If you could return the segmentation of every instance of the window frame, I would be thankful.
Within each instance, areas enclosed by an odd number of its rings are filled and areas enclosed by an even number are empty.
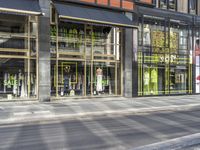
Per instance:
[[[177,11],[177,0],[174,0],[175,4],[175,9],[170,9],[169,7],[170,1],[169,0],[165,0],[167,1],[167,5],[166,3],[167,7],[166,10]],[[158,8],[163,9],[165,8],[161,8],[161,1],[159,0],[158,3]],[[152,0],[152,4],[153,2],[153,1],[157,3],[157,1]],[[156,4],[155,3],[155,5],[156,5]]]
[[[197,15],[198,11],[198,0],[188,0],[188,14]],[[195,13],[193,13],[195,14],[191,13],[190,5],[191,1],[194,1],[196,4],[195,9]]]

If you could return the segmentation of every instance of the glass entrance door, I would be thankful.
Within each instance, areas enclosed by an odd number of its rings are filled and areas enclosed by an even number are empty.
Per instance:
[[[182,66],[177,66],[175,67],[171,67],[170,70],[170,93],[173,94],[178,94],[187,93],[188,85],[188,69],[186,67]]]
[[[165,67],[163,66],[146,66],[145,68],[144,66],[143,77],[144,77],[143,80],[143,87],[144,95],[160,95],[164,94],[165,90],[165,83],[166,85],[165,80],[166,82],[165,78],[166,74],[165,76]]]

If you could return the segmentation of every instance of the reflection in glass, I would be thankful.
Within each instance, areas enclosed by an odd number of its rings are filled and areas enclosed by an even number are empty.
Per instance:
[[[121,89],[116,86],[121,84],[121,69],[119,64],[121,60],[121,33],[121,29],[107,26],[88,25],[65,22],[60,22],[57,29],[55,25],[52,25],[51,30],[51,50],[53,55],[58,51],[57,59],[52,57],[51,64],[51,95],[54,96],[68,97],[73,96],[89,96],[110,95],[114,95],[121,94]],[[55,33],[58,29],[58,35]]]
[[[57,70],[56,69],[56,66],[55,61],[52,61],[51,67],[53,71],[52,70],[51,77],[52,77],[51,82],[52,86],[51,93],[52,95],[56,95],[56,86],[58,86],[58,95],[61,96],[80,96],[84,95],[84,89],[83,91],[85,85],[84,84],[84,62],[66,61],[59,61]],[[56,76],[57,75],[56,71],[58,72],[58,82]]]
[[[30,83],[29,85],[28,78],[28,60],[24,59],[16,59],[4,58],[0,58],[0,99],[7,99],[11,100],[12,99],[16,99],[20,98],[20,99],[29,97],[28,96],[28,89],[30,85],[30,96],[32,97],[36,97],[37,93],[37,88],[36,69],[36,61],[32,60],[30,70],[31,70],[30,75]]]
[[[156,95],[173,94],[177,94],[188,93],[192,91],[191,84],[192,79],[191,78],[191,71],[191,67],[189,66],[190,60],[188,44],[189,37],[189,33],[188,26],[179,24],[175,21],[171,21],[169,26],[164,26],[160,20],[151,19],[151,21],[149,17],[144,19],[143,31],[140,31],[141,37],[143,40],[143,46],[142,43],[139,47],[138,58],[138,95],[142,96],[143,95]],[[169,25],[167,22],[166,25]]]
[[[195,0],[189,0],[189,10],[190,14],[196,14],[197,5],[197,1]]]
[[[187,93],[188,78],[187,75],[188,70],[183,66],[177,66],[175,67],[170,69],[170,93],[172,94]]]
[[[167,9],[167,0],[160,0],[160,8],[165,9]]]
[[[172,10],[176,10],[176,0],[169,0],[169,9]]]
[[[195,57],[194,55],[195,59],[194,63],[196,67],[195,68],[195,81],[196,87],[195,85],[196,91],[194,92],[199,93],[200,93],[200,29],[197,29],[195,40],[195,53],[194,51]]]
[[[111,63],[94,63],[94,77],[93,81],[94,87],[93,94],[96,95],[100,95],[104,94],[109,95],[114,95],[115,93],[115,64]]]

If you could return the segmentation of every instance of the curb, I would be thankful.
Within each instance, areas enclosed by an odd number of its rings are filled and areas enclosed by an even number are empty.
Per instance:
[[[180,150],[184,148],[185,148],[199,144],[200,144],[200,133],[195,133],[197,134],[194,134],[178,138],[176,138],[174,139],[161,142],[148,145],[136,148],[130,149],[133,150]]]
[[[66,119],[70,120],[84,118],[100,117],[107,116],[111,116],[116,115],[114,116],[131,115],[142,115],[152,113],[163,112],[176,111],[180,111],[189,110],[196,107],[200,106],[200,104],[192,104],[188,105],[176,106],[171,106],[166,108],[166,106],[160,107],[145,108],[135,109],[115,110],[104,111],[88,112],[72,114],[56,114],[55,112],[47,111],[49,110],[37,112],[29,112],[29,111],[22,113],[14,113],[7,119],[1,119],[0,121],[0,125],[2,125],[14,123],[25,123],[29,122],[30,123],[32,122],[53,121],[57,119]]]

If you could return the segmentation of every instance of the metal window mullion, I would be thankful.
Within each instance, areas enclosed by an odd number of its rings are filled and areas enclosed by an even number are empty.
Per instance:
[[[87,89],[86,91],[87,85],[86,87],[87,83],[87,77],[86,76],[87,72],[86,68],[87,70],[87,66],[86,53],[86,45],[87,47],[86,42],[86,24],[84,24],[84,88],[83,86],[84,90],[84,96],[88,95],[87,94]]]
[[[167,11],[169,8],[169,0],[167,0]]]
[[[170,76],[170,71],[171,69],[170,64],[171,66],[170,59],[171,54],[170,45],[170,29],[171,31],[170,24],[171,26],[170,21],[170,20],[171,19],[167,18],[167,23],[165,20],[165,46],[164,47],[166,51],[166,46],[168,46],[169,53],[168,51],[169,59],[169,61],[167,65],[169,71],[168,72],[168,78],[167,76],[168,80],[168,95],[172,94],[171,93],[170,86],[170,79],[171,81]],[[168,42],[168,45],[166,45],[166,32],[168,35],[168,40],[167,38]],[[167,33],[166,28],[168,28],[168,32]]]
[[[93,70],[94,60],[94,52],[93,54],[94,49],[94,45],[93,41],[94,43],[93,38],[93,26],[91,26],[91,73],[90,71],[91,75],[91,96],[93,96],[93,81],[94,83],[93,79],[94,79],[93,77],[94,73],[93,75],[94,68]]]
[[[117,81],[117,77],[118,79],[117,72],[117,60],[116,62],[117,58],[116,58],[118,54],[116,53],[118,53],[117,48],[118,44],[117,46],[117,38],[118,34],[117,36],[118,33],[116,28],[114,28],[113,32],[115,33],[113,33],[114,37],[113,37],[115,41],[114,40],[115,44],[114,48],[115,54],[115,95],[117,95],[117,88],[118,90]]]
[[[120,95],[123,96],[124,90],[124,79],[123,81],[124,77],[124,73],[123,69],[124,67],[124,62],[123,64],[124,60],[123,54],[124,55],[123,51],[124,39],[123,38],[124,30],[121,29],[120,40],[120,44],[121,42],[120,47],[120,56],[119,54],[120,61],[120,65],[121,79],[120,77],[121,81],[121,84],[120,89],[121,87],[120,91],[121,91]]]
[[[191,89],[191,78],[190,73],[191,75],[190,70],[190,54],[189,41],[188,43],[189,40],[188,39],[190,39],[190,28],[188,25],[188,31],[187,29],[188,33],[187,37],[188,35],[187,39],[187,54],[186,52],[187,59],[188,63],[187,61],[188,65],[188,93],[190,93]]]
[[[58,97],[58,61],[59,57],[58,48],[58,35],[59,37],[58,32],[58,27],[59,29],[58,23],[59,23],[57,19],[56,21],[56,97]]]
[[[36,34],[36,83],[34,84],[37,84],[36,87],[37,94],[36,92],[37,97],[36,95],[37,99],[39,98],[39,94],[38,96],[39,92],[39,54],[38,56],[39,50],[39,39],[38,38],[39,34],[38,27],[39,29],[38,17],[37,15],[36,21],[37,25]]]
[[[142,56],[142,60],[141,64],[142,62],[141,68],[141,72],[142,76],[141,79],[142,77],[141,84],[142,93],[140,94],[144,95],[144,85],[143,87],[144,80],[143,82],[144,76],[144,68],[143,63],[144,65],[144,58],[145,60],[144,55],[144,40],[143,42],[144,37],[143,39],[144,33],[144,15],[142,15],[141,28],[141,38],[142,52],[141,51]]]
[[[28,19],[28,27],[27,25],[28,29],[28,98],[30,98],[30,88],[31,90],[30,83],[30,50],[31,52],[30,45],[30,22],[31,16],[29,16]]]

